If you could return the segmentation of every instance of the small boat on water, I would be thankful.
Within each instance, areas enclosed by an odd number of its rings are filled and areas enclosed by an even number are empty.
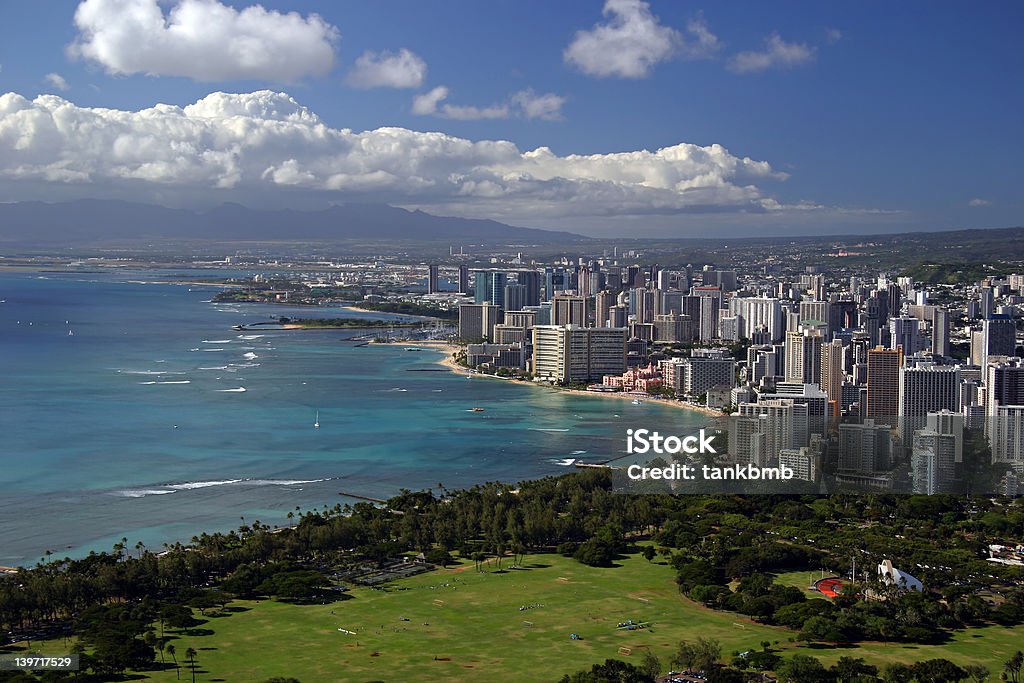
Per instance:
[[[639,399],[633,399],[632,402],[633,405],[641,405],[642,403],[643,402]]]
[[[315,429],[319,429],[320,427],[319,417],[319,413],[317,409],[314,425],[313,423],[313,425]]]
[[[471,409],[471,412],[483,412],[485,409],[481,407],[475,407]]]

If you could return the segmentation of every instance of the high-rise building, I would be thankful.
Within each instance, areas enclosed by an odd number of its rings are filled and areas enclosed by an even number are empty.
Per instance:
[[[536,324],[537,312],[532,310],[510,310],[504,312],[504,324],[519,327],[529,330]]]
[[[887,321],[891,317],[899,315],[902,307],[903,295],[902,289],[895,283],[890,283],[885,294],[887,295],[885,315],[884,319]]]
[[[429,264],[428,269],[427,288],[428,294],[433,294],[439,292],[439,276],[438,278],[439,268],[437,264]]]
[[[902,348],[905,356],[913,355],[921,349],[920,336],[920,322],[915,318],[907,316],[891,317],[889,321],[890,331],[890,342],[889,347],[893,349]]]
[[[655,313],[656,291],[644,288],[634,288],[629,291],[629,308],[636,321],[642,323],[653,323]]]
[[[608,327],[626,327],[628,322],[628,310],[623,306],[615,305],[608,308]]]
[[[989,356],[1014,356],[1016,347],[1016,325],[1014,320],[1007,315],[993,315],[982,322],[982,355],[981,364],[982,368],[987,367]]]
[[[841,424],[839,428],[839,456],[838,469],[863,474],[889,470],[892,465],[892,442],[889,428],[886,424],[877,425],[873,419],[867,419],[860,423]]]
[[[980,314],[983,319],[989,319],[994,313],[994,291],[991,286],[981,287],[979,294],[980,306]]]
[[[807,406],[807,427],[810,434],[825,435],[829,412],[829,402],[828,395],[815,383],[785,382],[777,382],[774,391],[764,391],[759,395],[758,402],[779,399],[791,400],[798,404]]]
[[[956,449],[955,438],[952,434],[944,434],[928,429],[920,429],[913,432],[911,456],[912,493],[932,495],[951,492],[955,473],[955,453]]]
[[[882,346],[867,351],[867,398],[866,415],[878,422],[884,422],[892,425],[896,424],[899,405],[899,370],[902,365],[902,351],[898,349],[887,349]]]
[[[544,300],[551,300],[556,293],[567,289],[567,280],[566,275],[563,269],[546,268],[544,274]]]
[[[830,318],[830,306],[828,302],[824,301],[802,301],[799,305],[799,315],[800,323],[804,325],[811,323],[821,323],[827,326]]]
[[[504,302],[504,289],[507,282],[507,274],[503,272],[491,271],[475,271],[474,289],[475,303],[480,304],[487,302],[496,307],[502,307]]]
[[[594,323],[596,327],[609,327],[609,310],[615,303],[615,297],[610,291],[599,291],[595,296],[595,312]]]
[[[722,315],[719,319],[719,325],[718,338],[729,341],[738,341],[745,337],[744,330],[743,319],[739,316],[732,316]]]
[[[665,386],[672,388],[677,394],[687,396],[699,396],[705,394],[708,390],[719,387],[732,387],[735,383],[735,360],[724,353],[703,356],[697,355],[685,358],[672,358],[660,362],[662,370]]]
[[[459,338],[466,341],[489,340],[493,339],[493,327],[498,323],[501,310],[499,306],[492,305],[488,300],[481,304],[464,304],[459,306]]]
[[[1024,362],[1017,358],[1011,358],[991,365],[985,369],[986,403],[989,415],[994,415],[996,406],[1024,405]]]
[[[766,377],[782,377],[782,347],[767,345],[758,347],[749,347],[748,352],[748,365],[750,369],[749,381],[756,384]]]
[[[768,331],[771,344],[783,340],[784,330],[782,315],[781,302],[777,298],[737,297],[730,300],[730,310],[732,314],[742,317],[748,333],[759,328],[763,328]]]
[[[513,283],[505,285],[502,306],[505,311],[516,311],[521,310],[525,304],[526,286],[521,284]]]
[[[785,378],[787,382],[810,383],[821,384],[821,370],[823,338],[817,330],[808,328],[787,332],[785,346],[786,350],[785,361]]]
[[[638,266],[634,265],[632,266],[628,266],[626,273],[626,282],[624,283],[626,288],[643,288],[646,284],[646,276],[644,271]]]
[[[472,288],[471,285],[468,265],[462,264],[459,267],[458,283],[459,289],[459,293],[463,295],[468,295]]]
[[[687,314],[683,309],[683,297],[687,295],[683,292],[674,290],[668,291],[657,289],[659,300],[657,308],[659,314],[673,313]]]
[[[781,449],[779,453],[779,465],[784,466],[793,471],[793,480],[813,482],[817,480],[819,454],[808,447],[802,447],[798,449]]]
[[[694,338],[692,321],[686,316],[674,312],[655,316],[654,326],[655,330],[654,341],[673,343],[690,341]]]
[[[809,444],[809,434],[807,426],[806,406],[786,398],[739,405],[735,416],[731,419],[728,437],[729,453],[740,464],[751,463],[760,467],[769,467],[778,465],[780,451],[784,449],[798,449]]]
[[[703,276],[703,285],[718,287],[725,292],[731,292],[737,290],[737,280],[736,271],[732,270],[721,270],[705,269],[702,274]]]
[[[952,436],[954,440],[954,463],[963,463],[963,437],[965,426],[965,418],[962,413],[945,410],[941,410],[936,412],[932,412],[927,415],[924,428],[933,432]]]
[[[880,342],[881,316],[879,300],[877,297],[869,297],[865,302],[860,314],[860,325],[866,333],[871,346],[877,346]]]
[[[700,340],[705,342],[713,340],[717,336],[718,330],[718,321],[722,299],[722,289],[716,286],[701,286],[691,288],[691,295],[699,297],[698,310],[698,316],[694,318],[698,323],[698,332]]]
[[[831,417],[839,414],[841,403],[842,385],[845,377],[843,369],[844,363],[845,349],[840,339],[834,339],[833,341],[823,344],[821,356],[821,380],[820,385],[823,391],[827,394],[829,401],[832,406]]]
[[[516,275],[518,283],[524,286],[524,306],[535,306],[539,304],[541,300],[541,273],[533,270],[526,270],[522,271],[518,271]]]
[[[1024,472],[1024,405],[996,406],[995,414],[990,414],[986,424],[993,463],[1007,463],[1016,473]]]
[[[933,313],[932,322],[931,352],[936,355],[945,356],[950,356],[950,338],[949,311],[944,308],[936,306]]]
[[[532,343],[532,334],[524,327],[505,324],[496,324],[493,329],[493,342],[497,345],[506,345],[517,344],[521,347],[525,347]]]
[[[587,298],[575,295],[555,295],[552,301],[552,325],[573,325],[583,327],[587,325]]]
[[[900,367],[899,372],[899,406],[898,417],[899,431],[904,448],[912,445],[914,431],[924,428],[928,413],[945,410],[960,412],[960,369],[956,366],[944,366],[931,363],[922,363],[912,367]]]
[[[584,328],[571,325],[538,325],[533,328],[533,340],[534,352],[532,369],[535,379],[560,384],[567,384],[599,380],[605,375],[622,374],[626,367],[626,352],[627,332],[626,328]]]

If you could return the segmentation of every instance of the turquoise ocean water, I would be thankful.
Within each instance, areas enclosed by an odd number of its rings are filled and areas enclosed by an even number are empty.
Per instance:
[[[597,462],[623,454],[626,427],[643,427],[676,433],[690,432],[704,421],[701,415],[654,404],[571,396],[527,386],[436,371],[437,351],[410,352],[401,347],[357,347],[351,330],[238,332],[230,328],[280,315],[385,317],[320,309],[210,303],[215,288],[169,283],[184,271],[98,273],[0,272],[0,537],[0,565],[32,564],[48,550],[60,557],[107,549],[124,536],[131,547],[141,540],[151,549],[207,531],[222,531],[255,521],[285,525],[288,511],[349,502],[339,491],[386,498],[402,488],[461,487],[493,480],[515,481],[566,472],[569,459]],[[321,429],[312,428],[318,410]]]

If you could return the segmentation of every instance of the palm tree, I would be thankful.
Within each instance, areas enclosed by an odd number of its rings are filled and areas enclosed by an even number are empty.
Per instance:
[[[146,631],[143,637],[143,641],[146,645],[155,649],[159,648],[162,654],[162,647],[154,632],[152,631]]]
[[[1019,683],[1021,670],[1024,665],[1024,652],[1018,651],[1004,664],[1004,677],[1013,683]]]
[[[195,666],[195,658],[197,654],[196,650],[190,646],[186,651],[186,658],[189,660],[192,674],[192,679],[193,683],[195,683],[195,677],[196,673]]]
[[[168,643],[165,647],[167,654],[171,656],[175,666],[176,670],[177,677],[180,681],[180,669],[177,662],[176,657],[176,649],[173,643]]]

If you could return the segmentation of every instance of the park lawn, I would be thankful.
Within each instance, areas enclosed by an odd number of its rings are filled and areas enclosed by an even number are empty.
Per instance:
[[[816,598],[819,599],[829,600],[830,598],[816,591],[809,588],[813,581],[822,578],[820,572],[816,572],[804,570],[777,573],[772,575],[776,584],[784,586],[791,586],[800,589],[808,599]],[[832,574],[825,574],[826,578]]]
[[[705,637],[720,641],[725,661],[736,651],[758,648],[766,640],[785,657],[801,651],[830,665],[843,656],[860,657],[875,665],[945,657],[959,664],[980,663],[995,671],[1024,643],[1024,628],[988,627],[957,632],[944,645],[928,646],[873,643],[838,648],[801,645],[789,629],[756,624],[736,614],[708,609],[684,598],[677,590],[672,569],[659,560],[653,563],[631,554],[613,568],[592,568],[558,555],[528,555],[526,569],[478,573],[472,563],[395,582],[383,590],[353,587],[349,599],[322,605],[297,605],[269,600],[232,602],[224,616],[210,617],[192,633],[171,633],[184,682],[192,678],[183,654],[190,646],[198,652],[196,681],[258,682],[274,676],[292,676],[304,683],[347,681],[515,680],[550,681],[613,656],[638,665],[646,648],[657,655],[666,669],[680,641]],[[177,681],[174,668],[137,674],[143,679],[164,682]],[[628,619],[652,623],[649,629],[630,631],[616,629],[616,624]],[[791,580],[806,584],[806,572],[795,572]],[[619,654],[619,647],[631,648],[632,654]],[[578,633],[583,640],[570,640],[569,633]],[[522,611],[527,605],[544,605]]]
[[[213,618],[198,628],[212,630],[210,635],[180,637],[173,640],[180,663],[187,648],[197,649],[198,680],[260,681],[273,676],[294,676],[304,683],[347,681],[509,680],[526,681],[557,680],[562,674],[585,668],[612,656],[639,663],[647,647],[667,666],[680,640],[704,637],[720,640],[724,652],[755,647],[763,640],[783,641],[791,634],[783,629],[755,624],[736,615],[706,609],[689,602],[679,594],[672,569],[661,563],[649,563],[638,555],[628,556],[616,568],[592,568],[558,555],[535,555],[527,557],[527,569],[477,573],[472,563],[456,569],[440,570],[397,582],[386,591],[354,587],[350,599],[325,605],[294,605],[273,601],[235,601],[231,606],[245,610]],[[617,630],[616,624],[627,620],[652,622],[651,628],[635,631]],[[152,681],[175,681],[175,671],[145,672]],[[632,655],[619,655],[619,647],[632,648]],[[578,633],[583,640],[570,640],[570,633]],[[545,605],[520,612],[526,605]],[[192,677],[183,667],[183,681]]]
[[[1017,650],[1024,650],[1024,626],[1006,627],[993,625],[954,632],[949,641],[940,645],[918,645],[902,643],[882,643],[870,642],[848,647],[801,646],[798,651],[818,658],[827,666],[833,664],[841,657],[860,657],[882,669],[888,663],[909,663],[936,658],[945,658],[959,665],[978,664],[986,666],[996,676],[1002,671],[1003,665]]]

